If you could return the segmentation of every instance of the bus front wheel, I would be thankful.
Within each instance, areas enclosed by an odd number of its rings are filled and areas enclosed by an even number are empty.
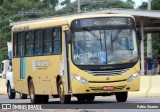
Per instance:
[[[60,78],[58,85],[58,92],[59,96],[61,105],[62,104],[69,103],[71,100],[71,95],[65,95],[64,92],[64,88],[62,80]]]
[[[115,94],[116,96],[117,103],[118,102],[126,102],[127,101],[128,93],[129,92],[119,92]]]

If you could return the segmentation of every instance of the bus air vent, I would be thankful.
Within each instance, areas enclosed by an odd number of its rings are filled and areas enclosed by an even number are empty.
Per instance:
[[[113,70],[101,71],[94,71],[86,70],[85,72],[89,73],[87,74],[92,74],[94,76],[109,76],[120,75],[127,71],[128,70],[130,69],[128,68],[126,69]]]

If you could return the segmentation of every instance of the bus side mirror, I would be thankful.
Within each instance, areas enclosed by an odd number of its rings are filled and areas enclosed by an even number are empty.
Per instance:
[[[67,41],[66,42],[70,44],[72,41],[72,33],[68,31],[66,33],[66,37]]]
[[[139,30],[137,30],[137,37],[140,42],[142,40],[141,31]]]

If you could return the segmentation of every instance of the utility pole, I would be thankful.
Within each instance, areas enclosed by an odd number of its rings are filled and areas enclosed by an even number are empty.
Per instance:
[[[147,36],[147,58],[152,58],[152,37],[151,33],[148,33]],[[148,11],[152,10],[151,9],[151,0],[148,0]]]
[[[77,0],[78,9],[78,13],[82,12],[81,11],[81,7],[80,9],[81,3],[80,5],[80,0]]]

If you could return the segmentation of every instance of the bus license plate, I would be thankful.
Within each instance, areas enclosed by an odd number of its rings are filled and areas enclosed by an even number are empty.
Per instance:
[[[110,90],[114,90],[115,89],[114,86],[105,86],[104,85],[103,90],[107,90],[105,91]]]

